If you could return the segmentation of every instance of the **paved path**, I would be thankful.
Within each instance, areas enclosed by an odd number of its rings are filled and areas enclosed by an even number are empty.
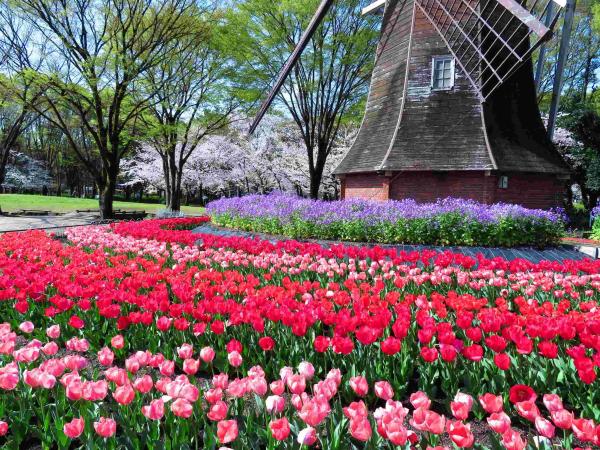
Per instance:
[[[570,246],[562,246],[540,250],[533,248],[527,248],[523,247],[515,248],[464,247],[450,247],[415,245],[380,245],[387,248],[391,247],[396,248],[400,251],[420,251],[426,249],[433,249],[441,252],[449,250],[454,252],[476,257],[481,252],[486,258],[500,257],[510,260],[521,258],[528,260],[535,263],[543,260],[554,261],[563,261],[564,259],[579,260],[591,257]],[[235,230],[222,229],[209,224],[204,224],[194,229],[195,233],[211,234],[228,237],[240,236],[253,238],[258,237],[275,243],[279,238],[258,233],[254,233]],[[331,241],[317,241],[322,245],[326,246],[332,243]],[[373,244],[367,244],[345,243],[348,245],[375,245]]]
[[[36,216],[4,216],[0,217],[0,233],[11,231],[22,231],[34,229],[46,229],[59,230],[64,227],[83,225],[87,225],[99,219],[98,213],[69,213],[62,215]]]

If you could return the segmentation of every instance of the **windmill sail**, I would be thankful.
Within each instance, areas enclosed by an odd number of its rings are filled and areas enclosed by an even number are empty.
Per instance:
[[[545,15],[552,0],[534,0],[529,8],[513,0],[415,0],[416,5],[431,23],[448,47],[463,72],[477,92],[482,103],[523,64],[542,43],[551,38],[553,28],[560,13],[560,9],[553,18],[550,27],[546,27],[540,19]]]
[[[250,135],[254,132],[282,87],[293,68],[297,63],[306,47],[335,0],[322,0],[318,8],[309,25],[303,34],[295,49],[288,59],[286,63],[283,67],[272,89],[262,105],[250,128]]]

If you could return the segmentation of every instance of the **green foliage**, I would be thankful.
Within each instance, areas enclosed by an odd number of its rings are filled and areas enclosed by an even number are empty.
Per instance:
[[[240,217],[229,214],[216,215],[212,217],[213,222],[221,226],[249,231],[285,236],[296,239],[317,239],[386,244],[410,244],[456,246],[484,246],[503,247],[532,246],[540,248],[557,245],[564,234],[564,224],[544,219],[520,217],[505,217],[497,223],[489,223],[481,222],[457,213],[445,213],[433,217],[406,219],[394,223],[386,222],[375,225],[368,225],[359,220],[334,222],[324,226],[304,220],[296,214],[288,221],[282,222],[274,218],[254,218]]]

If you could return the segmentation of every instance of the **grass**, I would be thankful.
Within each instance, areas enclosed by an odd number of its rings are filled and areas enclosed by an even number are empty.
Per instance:
[[[57,213],[62,213],[73,212],[77,210],[98,210],[98,200],[94,199],[88,199],[64,197],[18,194],[0,194],[0,206],[3,212],[12,212],[25,209],[49,211]],[[161,204],[115,201],[113,206],[115,209],[128,210],[144,210],[147,212],[155,212],[166,208]],[[182,206],[183,213],[199,215],[204,212],[204,208],[200,207]]]

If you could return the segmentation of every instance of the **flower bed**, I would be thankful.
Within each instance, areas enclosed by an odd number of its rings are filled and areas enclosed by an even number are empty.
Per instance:
[[[278,193],[267,195],[252,195],[240,198],[220,199],[209,204],[206,209],[215,224],[250,231],[282,235],[296,239],[321,239],[379,243],[506,247],[525,246],[545,247],[558,244],[564,232],[564,219],[560,213],[528,209],[515,205],[504,204],[484,205],[473,201],[449,198],[432,203],[419,204],[412,200],[379,202],[354,199],[350,200],[330,202],[309,200]]]
[[[103,226],[68,229],[69,246],[38,231],[0,235],[0,368],[0,446],[11,448],[55,447],[60,448],[297,448],[312,446],[329,449],[452,446],[467,448],[480,444],[523,450],[526,445],[587,446],[600,444],[600,391],[596,377],[600,359],[600,262],[591,260],[560,263],[476,259],[448,252],[398,253],[390,249],[333,246],[328,248],[291,241],[274,244],[257,240],[201,236],[203,248],[187,245],[198,237],[186,229],[195,223],[175,219]]]

